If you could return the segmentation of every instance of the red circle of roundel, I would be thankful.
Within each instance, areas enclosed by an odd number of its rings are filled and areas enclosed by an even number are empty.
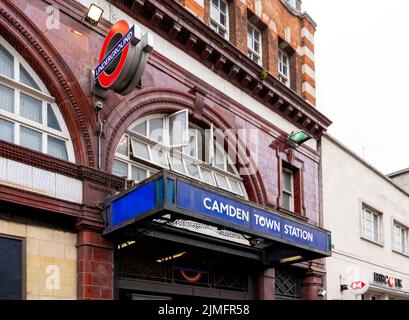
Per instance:
[[[118,65],[114,71],[109,75],[104,72],[100,74],[98,80],[100,84],[103,88],[109,88],[118,78],[125,64],[129,48],[129,44],[122,52]],[[108,52],[106,52],[109,44],[112,39],[115,35],[119,33],[123,36],[129,31],[129,27],[128,23],[124,20],[120,20],[111,28],[103,44],[100,55],[99,60],[100,64]]]

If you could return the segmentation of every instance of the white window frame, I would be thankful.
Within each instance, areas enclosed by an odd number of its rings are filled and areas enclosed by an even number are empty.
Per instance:
[[[224,0],[218,0],[219,7],[217,8],[213,5],[213,1],[211,0],[210,1],[210,26],[212,30],[227,40],[229,40],[229,9],[228,2]],[[214,19],[212,14],[212,10],[217,10],[217,13],[220,17],[220,11],[221,13],[220,7],[220,3],[222,2],[225,4],[226,8],[226,13],[224,13],[226,17],[226,25],[223,25],[221,22]],[[225,36],[221,35],[219,31],[220,27],[224,32],[225,30]],[[216,26],[216,31],[212,25],[212,21]]]
[[[214,166],[213,163],[208,163],[197,158],[189,155],[183,152],[183,147],[172,147],[168,145],[159,143],[131,129],[143,122],[146,122],[146,134],[149,134],[149,120],[160,118],[166,119],[170,115],[161,114],[159,115],[154,115],[143,118],[134,122],[120,140],[121,141],[124,136],[128,136],[128,156],[116,151],[115,160],[128,163],[128,173],[127,178],[132,180],[131,171],[131,165],[145,168],[150,168],[149,164],[151,163],[157,168],[151,171],[157,172],[161,168],[169,169],[197,180],[224,189],[247,199],[247,195],[241,178],[235,166],[232,166],[234,173],[227,171],[227,162],[224,166],[224,170]],[[148,155],[149,159],[145,159],[134,154],[132,158],[130,147],[132,140],[137,141],[145,145],[148,149]],[[165,166],[153,161],[152,154],[152,148],[160,148],[165,152],[166,156],[167,165]],[[181,172],[172,166],[171,156],[175,156],[181,159],[184,172]],[[221,187],[217,179],[216,174],[224,176],[227,181],[227,188]],[[190,175],[188,169],[189,164],[197,166],[198,176]],[[196,129],[196,132],[202,132],[202,138],[206,139],[202,129],[193,124],[188,122],[188,129]],[[212,183],[208,183],[203,177],[202,169],[211,173]],[[213,130],[211,130],[211,135],[213,142],[209,142],[209,146],[222,149],[215,143],[214,138]],[[239,183],[239,192],[236,192],[231,186],[233,180]],[[232,163],[228,156],[223,149],[223,159]],[[199,154],[199,149],[198,140],[196,137],[196,156]],[[163,141],[169,143],[169,139],[165,135]],[[168,125],[164,123],[164,127]],[[139,161],[143,161],[142,165]],[[206,144],[206,140],[203,144]]]
[[[280,49],[279,51],[278,64],[278,69],[279,73],[280,81],[288,87],[291,87],[291,78],[290,73],[291,67],[290,58],[288,54],[284,51]],[[287,73],[286,75],[283,71],[284,62],[282,58],[282,57],[286,57],[287,61]],[[285,82],[283,80],[284,78]]]
[[[7,121],[13,122],[14,126],[14,139],[13,144],[20,145],[20,130],[21,126],[34,130],[42,134],[41,152],[47,154],[48,152],[48,136],[52,137],[61,141],[65,142],[67,157],[69,162],[75,162],[75,156],[73,147],[67,127],[63,118],[55,102],[55,98],[51,96],[43,82],[27,63],[20,55],[7,41],[0,37],[0,44],[13,56],[14,70],[14,79],[0,74],[0,84],[14,90],[14,112],[9,112],[0,108],[0,118]],[[41,101],[42,111],[42,121],[41,123],[25,118],[20,115],[20,99],[21,93]],[[20,82],[20,65],[25,69],[37,84],[41,91],[26,85]],[[47,114],[48,105],[49,103],[59,124],[61,131],[48,127],[48,123]]]
[[[400,223],[396,221],[393,221],[393,228],[392,233],[393,237],[393,250],[398,252],[407,254],[408,252],[408,228]],[[399,247],[397,247],[396,234],[397,236],[397,229],[398,231],[401,239],[400,240]]]
[[[295,204],[294,193],[294,173],[292,170],[285,168],[283,168],[282,171],[283,171],[282,178],[282,192],[283,196],[285,194],[289,196],[290,198],[290,208],[284,208],[292,212],[294,211]],[[285,189],[284,178],[284,172],[289,174],[290,176],[290,180],[291,190],[287,190]]]
[[[248,57],[251,59],[256,63],[261,66],[262,66],[262,34],[260,30],[252,24],[250,23],[248,24],[247,33],[247,37]],[[254,43],[256,40],[259,44],[260,52],[255,51],[254,48]],[[254,36],[255,31],[257,31],[259,35],[259,39],[255,39]],[[251,55],[256,56],[258,59],[257,63],[251,56]],[[249,34],[249,28],[253,29],[252,30],[251,34]],[[249,42],[249,38],[251,39],[251,43]]]
[[[379,212],[364,204],[362,204],[361,223],[361,232],[362,238],[376,243],[381,244],[381,229],[382,217],[382,213]],[[367,228],[369,222],[368,222],[366,218],[365,213],[367,213],[371,215],[371,227]],[[377,231],[375,234],[375,220],[376,222],[377,227]],[[368,234],[367,231],[369,229],[371,230],[371,234]],[[377,233],[377,239],[375,236]]]

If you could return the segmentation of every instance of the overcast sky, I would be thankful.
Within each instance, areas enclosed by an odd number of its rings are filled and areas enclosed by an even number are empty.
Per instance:
[[[303,0],[303,10],[307,11],[318,24],[315,40],[317,95],[317,108],[333,121],[328,132],[385,174],[409,167],[409,130],[409,49],[409,16],[409,0]]]

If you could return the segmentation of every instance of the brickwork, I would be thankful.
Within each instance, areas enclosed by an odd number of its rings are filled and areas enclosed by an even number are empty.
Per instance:
[[[313,55],[314,55],[314,40],[315,26],[309,18],[283,4],[284,0],[229,0],[229,17],[230,41],[240,50],[247,55],[247,30],[248,16],[254,15],[260,19],[265,28],[262,28],[262,45],[263,67],[276,77],[278,77],[278,41],[279,37],[287,41],[291,49],[294,53],[291,58],[291,88],[306,100],[314,106],[316,102],[315,91],[315,76],[310,72],[315,70]],[[199,1],[189,0],[181,1],[186,8],[200,16],[208,25],[210,22],[210,0]],[[308,73],[302,65],[308,65],[309,68]],[[204,3],[202,7],[199,3]]]

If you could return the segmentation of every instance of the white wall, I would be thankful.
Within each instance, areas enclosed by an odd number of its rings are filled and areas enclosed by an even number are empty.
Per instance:
[[[328,299],[351,299],[355,297],[347,292],[341,293],[340,288],[340,276],[345,270],[347,266],[357,265],[368,277],[372,281],[374,272],[396,277],[403,280],[403,291],[407,291],[409,296],[409,257],[392,251],[392,228],[394,218],[409,227],[409,196],[402,192],[390,182],[386,180],[373,170],[367,167],[363,162],[358,160],[332,139],[324,136],[322,140],[323,211],[324,227],[332,231],[333,257],[327,259],[327,273]],[[382,246],[375,244],[361,238],[361,216],[362,201],[376,209],[382,212],[381,235]]]

